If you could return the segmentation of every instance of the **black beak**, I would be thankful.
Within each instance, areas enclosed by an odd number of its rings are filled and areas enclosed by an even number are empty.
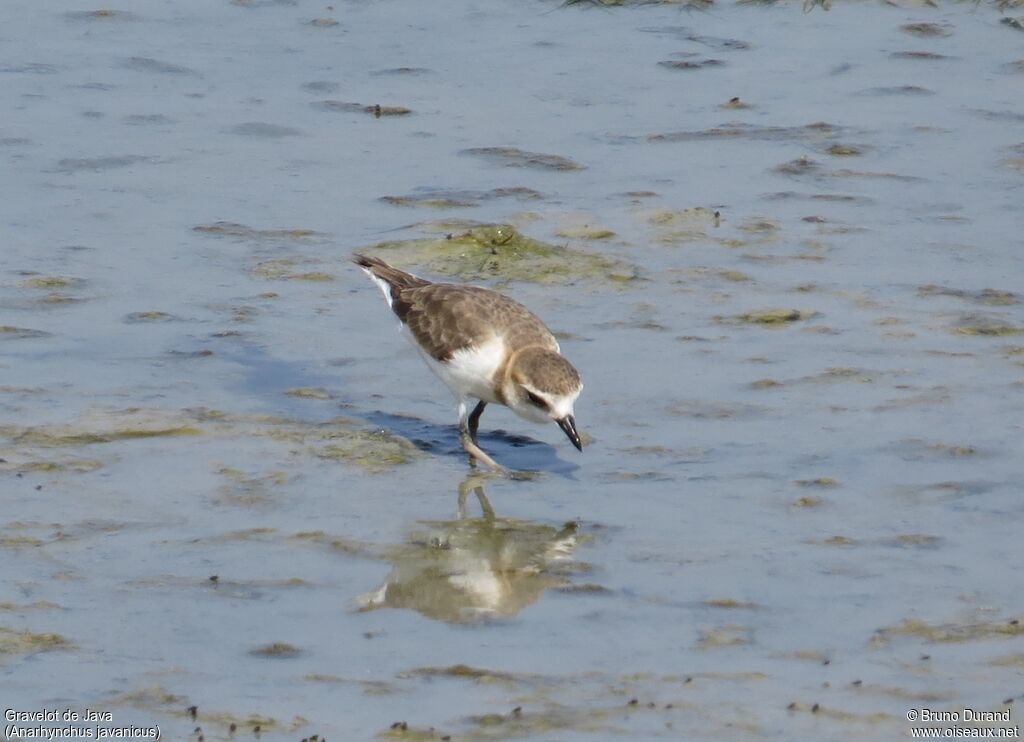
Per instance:
[[[581,440],[576,428],[575,419],[573,415],[569,415],[556,421],[559,426],[578,450],[583,451]]]

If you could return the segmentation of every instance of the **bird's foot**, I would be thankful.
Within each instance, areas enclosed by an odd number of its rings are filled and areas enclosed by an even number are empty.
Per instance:
[[[467,431],[460,431],[460,442],[463,448],[470,457],[470,463],[472,464],[478,461],[493,471],[500,472],[504,471],[504,467],[502,467],[498,464],[478,446],[472,435]]]

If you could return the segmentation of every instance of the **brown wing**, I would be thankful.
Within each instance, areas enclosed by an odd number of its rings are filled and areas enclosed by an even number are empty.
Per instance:
[[[425,286],[398,289],[393,306],[394,311],[410,330],[420,344],[434,359],[447,361],[455,350],[484,342],[496,334],[501,334],[507,343],[513,345],[539,345],[552,349],[557,349],[557,341],[545,325],[521,304],[497,292],[477,287],[447,284],[429,284]]]

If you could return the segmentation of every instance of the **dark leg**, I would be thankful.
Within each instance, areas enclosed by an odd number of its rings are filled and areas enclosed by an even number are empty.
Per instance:
[[[469,416],[468,421],[468,427],[471,438],[474,443],[478,442],[477,437],[479,422],[481,416],[485,408],[487,403],[483,401],[479,401],[475,408]]]

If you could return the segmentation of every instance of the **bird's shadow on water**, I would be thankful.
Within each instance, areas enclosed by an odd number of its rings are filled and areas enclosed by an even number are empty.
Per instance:
[[[479,445],[499,463],[515,472],[539,472],[556,474],[572,479],[580,465],[559,458],[557,447],[529,437],[509,433],[501,429],[484,431],[482,428],[478,435]],[[441,425],[429,422],[420,418],[389,413],[378,410],[362,416],[371,424],[395,433],[409,440],[419,449],[429,454],[450,456],[465,460],[469,458],[459,442],[458,431],[456,425]]]

